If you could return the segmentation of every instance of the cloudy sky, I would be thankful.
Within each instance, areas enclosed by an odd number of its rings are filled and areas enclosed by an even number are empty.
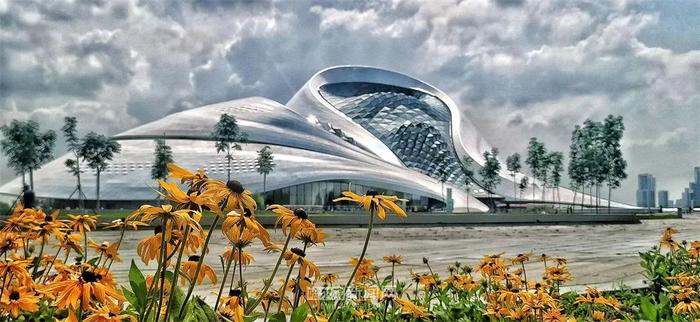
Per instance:
[[[609,113],[623,115],[627,128],[623,142],[630,177],[616,194],[618,200],[633,201],[637,173],[650,172],[656,175],[658,189],[668,189],[675,199],[691,178],[693,166],[700,165],[700,1],[571,0],[553,1],[515,0],[344,1],[232,1],[0,0],[0,124],[13,119],[35,119],[45,128],[58,129],[64,115],[78,116],[82,133],[92,130],[113,134],[177,111],[209,103],[255,95],[265,96],[283,103],[317,70],[337,64],[362,64],[392,69],[420,78],[449,93],[503,155],[523,151],[529,137],[539,136],[549,147],[567,152],[571,127],[587,118],[601,119]],[[0,181],[8,181],[12,175],[3,164],[0,168]]]

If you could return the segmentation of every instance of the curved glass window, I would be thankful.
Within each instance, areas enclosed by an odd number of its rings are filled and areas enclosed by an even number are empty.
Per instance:
[[[415,169],[437,179],[445,178],[447,182],[462,186],[465,180],[465,175],[455,152],[450,131],[450,113],[448,107],[435,96],[416,90],[383,84],[360,82],[346,82],[322,85],[319,90],[322,97],[332,105],[369,131],[391,149],[407,167]]]

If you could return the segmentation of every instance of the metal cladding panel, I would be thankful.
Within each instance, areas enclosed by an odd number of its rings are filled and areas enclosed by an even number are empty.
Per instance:
[[[440,199],[440,185],[431,178],[409,169],[388,164],[379,165],[311,151],[288,147],[272,145],[276,166],[267,179],[266,187],[267,191],[305,183],[335,180],[347,180],[370,183],[376,187]],[[101,176],[101,200],[152,200],[155,196],[156,182],[150,178],[150,161],[153,157],[154,142],[150,140],[121,140],[122,152],[111,161],[107,169]],[[189,169],[203,168],[210,177],[223,180],[226,178],[227,163],[224,156],[217,154],[212,142],[197,140],[168,140],[167,144],[172,147],[174,160],[177,164]],[[67,173],[64,164],[65,156],[46,164],[35,175],[35,189],[39,197],[62,199],[66,199],[75,187],[75,180]],[[263,178],[256,170],[255,161],[258,152],[264,145],[251,143],[242,145],[242,150],[234,153],[232,164],[232,176],[243,183],[254,192],[262,190]],[[87,170],[82,179],[83,189],[88,198],[95,198],[95,181],[94,172]],[[1,193],[19,193],[21,182],[18,178],[0,188]],[[455,211],[466,211],[466,199],[471,197],[461,191],[456,197],[461,200],[455,203]],[[489,208],[472,197],[468,203],[472,211],[485,211]]]

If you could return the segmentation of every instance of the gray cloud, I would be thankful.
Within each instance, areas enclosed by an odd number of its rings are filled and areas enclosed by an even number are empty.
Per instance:
[[[350,1],[225,1],[203,0],[179,1],[0,1],[0,124],[13,118],[33,118],[48,128],[57,128],[55,118],[74,113],[84,128],[114,133],[192,106],[258,94],[284,103],[315,71],[335,64],[364,64],[393,69],[429,81],[452,96],[503,154],[522,152],[529,136],[540,136],[551,148],[566,151],[572,125],[588,118],[600,119],[609,113],[624,115],[627,127],[624,147],[631,178],[638,172],[657,173],[659,186],[677,194],[691,177],[685,171],[700,161],[700,152],[697,108],[700,104],[700,42],[697,37],[699,7],[692,1],[526,1],[522,0]],[[629,202],[637,181],[630,178],[616,196]]]

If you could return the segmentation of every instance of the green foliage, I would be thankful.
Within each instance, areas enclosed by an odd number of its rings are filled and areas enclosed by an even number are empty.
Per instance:
[[[25,122],[14,120],[13,121],[0,127],[0,134],[2,134],[2,139],[0,139],[0,150],[6,155],[8,162],[8,166],[14,169],[17,174],[21,174],[34,171],[53,158],[53,149],[56,138],[55,132],[50,130],[42,133],[37,122],[29,120]]]
[[[272,151],[269,146],[265,146],[260,150],[258,152],[258,156],[256,160],[257,170],[258,173],[266,175],[273,171],[273,170],[276,165],[273,161],[274,159]]]
[[[246,136],[240,129],[234,116],[227,114],[222,114],[211,135],[212,139],[216,141],[215,145],[217,149],[217,152],[226,152],[227,156],[230,155],[231,149],[240,150],[241,148],[238,142],[245,142]]]
[[[500,183],[501,179],[499,175],[499,171],[501,170],[501,165],[497,158],[498,153],[498,149],[493,148],[489,151],[484,151],[483,156],[485,162],[483,166],[479,171],[481,178],[482,187],[492,193],[496,186]]]
[[[83,139],[80,147],[79,154],[88,164],[90,168],[95,169],[98,173],[103,171],[106,167],[108,161],[112,160],[115,154],[121,152],[121,145],[115,140],[104,135],[98,134],[94,132],[89,132]]]
[[[171,147],[167,145],[164,139],[155,139],[154,162],[151,171],[151,179],[163,179],[167,178],[168,172],[167,164],[175,162],[173,160],[173,155]]]
[[[130,268],[128,276],[131,289],[129,293],[134,296],[126,296],[130,303],[136,311],[140,311],[145,308],[147,297],[147,291],[145,278],[133,259],[132,259]]]

